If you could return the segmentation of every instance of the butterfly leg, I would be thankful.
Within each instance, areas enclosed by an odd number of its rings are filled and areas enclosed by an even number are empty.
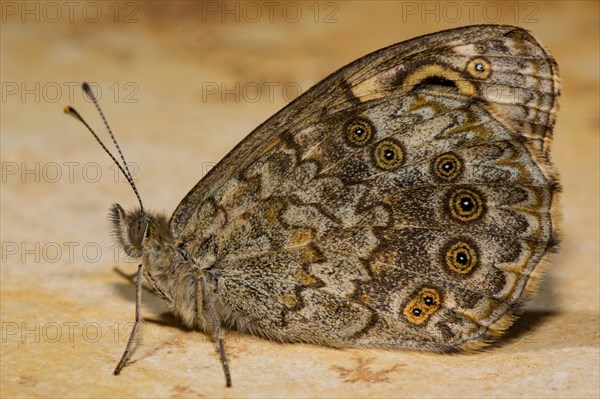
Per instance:
[[[143,273],[150,286],[151,287],[143,286],[143,288],[152,293],[158,296],[170,304],[172,301],[171,297],[167,295],[165,291],[160,287],[158,283],[150,273],[145,269]],[[130,274],[125,273],[120,269],[115,267],[114,270],[115,272],[133,284],[136,284],[136,280],[137,272]]]
[[[221,324],[210,293],[205,280],[203,276],[199,277],[199,282],[202,288],[204,301],[206,305],[206,309],[208,313],[208,316],[212,322],[220,354],[221,361],[226,381],[226,387],[232,387],[231,377],[224,345],[224,337],[221,328]]]
[[[152,292],[164,300],[170,305],[173,301],[171,297],[166,293],[166,291],[161,288],[159,283],[154,278],[151,273],[150,273],[145,268],[143,274],[150,286]]]
[[[125,350],[117,366],[114,371],[114,375],[118,375],[122,369],[125,365],[130,356],[132,347],[139,327],[139,323],[142,321],[141,312],[142,288],[143,287],[142,280],[144,272],[143,265],[139,264],[135,282],[136,286],[136,303],[135,320],[134,325],[132,330]]]

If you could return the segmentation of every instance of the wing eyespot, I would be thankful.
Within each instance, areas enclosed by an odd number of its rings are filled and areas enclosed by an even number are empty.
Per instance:
[[[467,65],[467,72],[473,77],[479,79],[488,79],[492,72],[492,67],[489,61],[482,57],[477,57],[472,59],[471,59]]]
[[[452,152],[448,152],[441,155],[436,158],[432,164],[432,170],[434,175],[441,180],[446,181],[454,181],[462,175],[463,169],[463,162],[461,158]]]
[[[479,219],[485,214],[485,200],[482,194],[473,189],[458,188],[449,192],[447,199],[447,204],[450,215],[454,220],[461,222],[471,222]]]
[[[449,271],[463,275],[471,274],[479,264],[479,251],[476,245],[469,240],[460,238],[449,242],[442,248],[441,255],[445,266]]]
[[[407,320],[411,323],[417,325],[424,324],[441,306],[441,295],[439,291],[432,287],[423,287],[412,296],[405,307],[403,313]]]
[[[404,163],[404,152],[400,144],[396,140],[390,139],[384,139],[376,145],[373,151],[373,155],[374,161],[377,167],[383,170],[393,170],[398,168]]]
[[[367,119],[363,117],[359,117],[351,120],[346,124],[345,129],[345,136],[348,143],[352,146],[361,147],[369,143],[373,137],[375,133],[375,129],[372,123]]]

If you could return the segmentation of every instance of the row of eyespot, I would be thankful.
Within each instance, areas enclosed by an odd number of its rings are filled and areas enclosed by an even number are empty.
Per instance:
[[[379,142],[375,147],[373,153],[376,165],[381,169],[386,170],[392,170],[401,166],[404,159],[404,152],[400,143],[393,139],[388,138]],[[370,122],[364,118],[356,118],[346,125],[346,137],[350,145],[356,147],[360,147],[364,146],[370,142],[373,136],[374,129]],[[436,176],[444,180],[451,181],[457,178],[462,173],[462,161],[458,156],[452,153],[446,153],[437,157],[433,164],[433,170]]]

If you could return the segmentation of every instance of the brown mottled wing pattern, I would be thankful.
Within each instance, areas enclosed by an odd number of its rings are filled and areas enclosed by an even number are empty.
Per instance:
[[[437,351],[475,348],[505,329],[535,282],[536,267],[556,242],[554,224],[556,177],[547,157],[559,92],[556,63],[529,32],[516,27],[483,25],[445,31],[403,42],[365,56],[328,77],[252,132],[185,197],[169,221],[175,237],[181,241],[198,265],[207,272],[222,320],[241,329],[284,341],[306,341],[340,347],[357,346],[402,347]]]

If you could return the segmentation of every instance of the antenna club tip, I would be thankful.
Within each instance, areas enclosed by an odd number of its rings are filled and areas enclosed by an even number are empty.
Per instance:
[[[95,96],[91,88],[87,82],[83,82],[82,84],[82,88],[83,90],[90,99],[95,100]]]
[[[72,112],[72,108],[69,106],[65,106],[63,111],[68,114],[68,113]]]

